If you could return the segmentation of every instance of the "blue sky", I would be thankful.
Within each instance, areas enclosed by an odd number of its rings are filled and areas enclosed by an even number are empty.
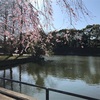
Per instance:
[[[85,28],[89,23],[89,25],[96,24],[100,24],[100,10],[99,12],[100,8],[100,0],[83,0],[84,3],[87,8],[91,13],[89,14],[92,16],[88,17],[87,16],[84,20],[84,17],[80,18],[76,23],[75,21],[75,24],[73,20],[73,26],[71,25],[70,24],[69,17],[68,17],[64,14],[61,13],[59,7],[56,6],[56,4],[53,4],[54,16],[54,21],[53,22],[56,30],[67,28],[73,28],[80,29]],[[65,20],[66,19],[68,20]]]

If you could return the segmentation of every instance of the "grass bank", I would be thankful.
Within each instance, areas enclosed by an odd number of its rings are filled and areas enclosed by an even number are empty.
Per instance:
[[[10,60],[14,60],[27,58],[31,57],[31,55],[29,54],[25,54],[21,55],[17,54],[12,54],[14,55],[0,55],[0,61]]]
[[[7,55],[0,55],[0,70],[3,69],[5,69],[19,64],[23,64],[28,62],[32,62],[33,61],[33,57],[32,59],[31,55],[25,55],[27,54],[21,55],[17,55],[19,54],[15,55],[11,55],[13,56]]]

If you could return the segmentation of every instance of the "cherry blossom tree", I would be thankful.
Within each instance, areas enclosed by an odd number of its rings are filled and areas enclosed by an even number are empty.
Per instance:
[[[41,43],[41,45],[40,47],[45,50],[46,49],[45,46],[47,44],[43,44],[42,41],[43,41],[42,37],[39,32],[45,28],[47,29],[48,28],[51,26],[53,26],[52,22],[53,20],[53,10],[52,8],[53,0],[0,0],[0,35],[3,39],[4,41],[4,47],[6,47],[6,45],[10,44],[10,46],[13,46],[14,50],[19,50],[19,54],[20,53],[30,48],[32,49],[32,52],[36,52],[35,48],[38,43]],[[72,24],[73,18],[77,19],[81,16],[79,16],[79,12],[80,10],[83,15],[88,15],[88,11],[84,4],[82,0],[54,0],[61,9],[62,10],[68,15],[69,15],[70,21],[71,25]]]

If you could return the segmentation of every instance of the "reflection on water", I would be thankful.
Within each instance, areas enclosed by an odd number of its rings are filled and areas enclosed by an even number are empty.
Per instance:
[[[100,98],[100,94],[99,96],[100,90],[100,58],[98,57],[92,57],[66,56],[52,56],[50,57],[45,57],[46,61],[46,62],[41,64],[41,65],[33,63],[29,63],[27,64],[21,65],[11,68],[0,70],[0,76],[16,80],[20,80],[20,81],[29,83],[43,86],[53,88],[62,90],[66,91],[80,94],[88,96],[92,96],[98,98]],[[39,99],[40,100],[45,100],[45,91],[41,89],[28,86],[20,84],[14,83],[14,82],[12,83],[8,81],[4,81],[0,80],[0,86],[6,85],[5,86],[5,87],[13,90],[27,94],[35,97]],[[81,100],[77,98],[72,98],[72,97],[55,93],[50,92],[50,100],[66,100],[64,99],[73,100]]]

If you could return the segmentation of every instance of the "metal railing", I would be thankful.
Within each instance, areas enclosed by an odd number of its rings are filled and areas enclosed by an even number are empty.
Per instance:
[[[40,88],[46,90],[46,100],[49,100],[49,93],[50,91],[63,94],[71,96],[76,97],[83,99],[90,100],[100,100],[100,99],[98,99],[91,97],[81,95],[73,93],[68,92],[55,89],[49,88],[48,88],[41,86],[36,85],[24,82],[21,82],[19,81],[6,78],[0,77],[1,80],[5,81],[5,80],[13,82],[22,84],[26,85]]]

